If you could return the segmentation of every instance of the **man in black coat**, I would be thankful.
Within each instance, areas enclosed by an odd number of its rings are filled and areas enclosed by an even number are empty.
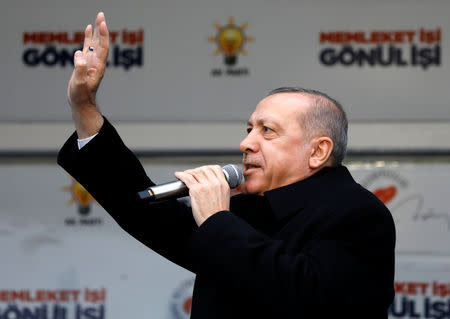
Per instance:
[[[58,155],[58,163],[83,185],[121,226],[138,240],[163,256],[196,274],[191,318],[386,318],[388,307],[393,299],[395,228],[389,211],[375,196],[356,183],[341,162],[345,154],[347,138],[347,119],[339,103],[321,92],[296,88],[282,88],[272,92],[258,104],[247,125],[248,135],[241,143],[245,181],[242,186],[242,194],[230,197],[230,189],[219,166],[206,166],[174,174],[189,187],[191,208],[174,199],[150,204],[136,200],[136,193],[153,185],[138,160],[124,144],[115,130],[96,108],[95,95],[104,73],[109,44],[104,14],[98,13],[94,32],[91,26],[86,27],[83,51],[76,52],[74,59],[75,68],[68,87],[68,99],[71,106],[76,131],[65,144]]]

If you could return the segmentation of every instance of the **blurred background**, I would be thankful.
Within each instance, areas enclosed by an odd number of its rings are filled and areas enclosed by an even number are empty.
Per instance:
[[[442,0],[425,1],[291,0],[130,0],[126,2],[96,1],[5,0],[0,4],[1,61],[0,158],[0,318],[75,319],[114,318],[188,318],[194,276],[149,250],[122,230],[82,187],[56,164],[56,153],[74,129],[66,96],[67,83],[71,74],[73,52],[81,47],[85,25],[93,22],[98,11],[105,12],[110,35],[109,65],[98,95],[98,103],[102,112],[116,127],[128,146],[137,153],[150,177],[157,183],[174,180],[173,172],[206,164],[240,163],[239,141],[245,136],[246,122],[256,105],[270,90],[283,86],[297,86],[321,90],[341,102],[350,120],[347,165],[355,179],[378,196],[391,209],[397,228],[396,297],[389,311],[390,318],[450,318],[450,73],[449,67],[450,49],[448,41],[450,2]],[[361,294],[371,288],[361,282]]]

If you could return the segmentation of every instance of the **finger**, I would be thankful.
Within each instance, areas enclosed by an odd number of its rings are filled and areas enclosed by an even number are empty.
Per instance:
[[[102,60],[106,60],[108,54],[109,46],[109,32],[105,21],[102,21],[99,28],[100,37],[99,41],[97,54],[100,59]]]
[[[225,183],[229,184],[228,183],[225,177],[222,167],[221,167],[218,165],[214,165],[210,166],[210,168],[213,173],[221,182]]]
[[[76,63],[76,59],[77,59],[84,54],[83,53],[81,50],[76,50],[74,53],[74,64]]]
[[[213,165],[205,167],[208,171],[208,173],[210,181],[216,185],[220,185],[220,187],[229,189],[229,185],[225,177],[221,167],[217,165]]]
[[[194,170],[195,175],[199,182],[213,182],[217,180],[217,178],[216,174],[213,170],[212,166],[203,166]]]
[[[204,175],[201,171],[202,168],[198,167],[200,168],[190,169],[183,172],[190,175],[196,180],[197,183],[199,183],[205,182],[206,179]]]
[[[212,179],[215,177],[211,176],[211,173],[206,165],[198,168],[194,171],[199,182],[204,182],[214,180]]]
[[[85,32],[85,34],[83,48],[83,52],[86,53],[87,53],[91,44],[92,40],[92,25],[90,24],[86,27]]]
[[[78,50],[78,51],[75,52],[74,57],[74,64],[75,70],[74,74],[77,81],[77,82],[82,81],[85,77],[87,73],[87,62],[85,58],[84,57],[82,52]]]
[[[95,26],[93,36],[93,43],[97,44],[99,40],[99,36],[100,32],[99,33],[101,23],[106,20],[105,19],[103,12],[99,12],[97,15],[95,23]]]
[[[213,183],[217,182],[218,178],[215,171],[214,172],[213,166],[209,165],[210,166],[204,166],[200,168],[201,170],[202,177],[212,183]]]
[[[175,177],[182,181],[189,189],[193,187],[194,185],[198,184],[198,182],[193,175],[192,175],[186,171],[184,172],[175,172]]]

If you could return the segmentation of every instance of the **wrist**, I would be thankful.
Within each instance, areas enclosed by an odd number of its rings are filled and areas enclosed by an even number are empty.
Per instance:
[[[95,105],[86,105],[82,106],[72,107],[72,115],[77,133],[79,139],[86,138],[98,133],[103,125],[104,121],[103,117],[96,107]]]

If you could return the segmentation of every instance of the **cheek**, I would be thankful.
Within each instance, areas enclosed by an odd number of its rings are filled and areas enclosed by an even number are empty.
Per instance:
[[[275,154],[273,154],[273,157],[268,166],[268,170],[267,175],[271,178],[273,182],[277,184],[281,183],[284,184],[292,179],[296,179],[302,175],[302,172],[307,165],[307,158],[305,155],[304,150],[300,148],[291,147],[289,148],[281,149]]]
[[[268,155],[266,157],[266,174],[275,177],[280,173],[290,169],[290,167],[298,161],[298,157],[294,149],[290,148],[291,149],[278,149],[273,151]]]

